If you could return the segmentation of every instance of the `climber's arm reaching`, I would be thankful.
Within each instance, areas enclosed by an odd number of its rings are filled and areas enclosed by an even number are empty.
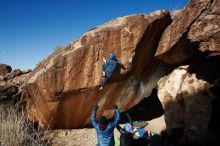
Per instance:
[[[94,128],[97,129],[98,128],[98,124],[96,120],[96,114],[99,107],[98,105],[95,105],[93,108],[91,119],[91,122]]]

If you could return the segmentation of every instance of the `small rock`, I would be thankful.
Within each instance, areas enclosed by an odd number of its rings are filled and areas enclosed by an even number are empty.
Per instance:
[[[0,64],[0,75],[6,75],[6,74],[11,72],[12,70],[11,66],[4,64]]]

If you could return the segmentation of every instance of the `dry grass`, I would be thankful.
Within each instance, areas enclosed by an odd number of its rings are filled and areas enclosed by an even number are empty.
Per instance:
[[[29,124],[26,119],[25,113],[21,108],[20,110],[16,109],[14,105],[10,104],[0,104],[0,146],[27,146],[25,145],[32,146],[47,145],[47,143],[46,142],[42,140],[41,135],[40,136],[41,131],[35,129],[32,124]]]

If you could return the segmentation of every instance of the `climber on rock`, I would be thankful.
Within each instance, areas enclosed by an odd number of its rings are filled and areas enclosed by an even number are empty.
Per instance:
[[[105,78],[101,85],[100,90],[103,89],[103,88],[107,83],[119,67],[122,66],[122,63],[120,62],[116,59],[116,55],[113,53],[111,53],[108,59],[107,58],[107,62],[103,57],[104,64],[102,65],[103,73],[102,77]]]
[[[99,118],[99,123],[97,123],[96,118],[96,114],[99,107],[98,105],[95,105],[92,112],[91,121],[93,126],[96,130],[98,139],[98,146],[114,146],[115,143],[114,138],[114,133],[113,135],[114,129],[118,124],[120,120],[120,114],[119,109],[117,105],[114,105],[115,113],[115,118],[113,122],[108,121],[105,116],[101,116],[100,120]]]

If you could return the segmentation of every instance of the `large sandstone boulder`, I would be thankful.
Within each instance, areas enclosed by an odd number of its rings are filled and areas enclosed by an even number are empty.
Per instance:
[[[136,104],[150,93],[152,88],[156,85],[157,80],[163,75],[160,64],[153,57],[159,40],[163,31],[171,22],[170,14],[166,11],[157,11],[151,14],[141,14],[123,17],[118,18],[103,25],[93,28],[78,39],[60,51],[56,52],[40,63],[36,69],[32,72],[31,77],[23,89],[23,94],[27,101],[27,109],[29,119],[36,121],[42,126],[53,128],[75,128],[82,127],[89,124],[91,111],[94,104],[98,103],[101,107],[97,116],[103,114],[110,118],[113,114],[112,106],[117,103],[123,112]],[[118,60],[124,64],[124,69],[122,69],[113,77],[108,85],[101,91],[98,90],[101,82],[102,66],[103,63],[102,58],[107,58],[111,52],[116,53]]]
[[[220,33],[220,18],[219,14],[220,10],[220,0],[190,0],[189,4],[174,17],[172,24],[167,27],[162,36],[156,53],[155,55],[158,59],[162,60],[168,64],[178,64],[184,61],[190,57],[196,50],[205,51],[210,51],[210,56],[216,55],[220,55],[220,37],[219,39]]]
[[[168,75],[162,78],[158,82],[158,97],[161,102],[164,109],[164,113],[167,131],[169,135],[174,135],[176,136],[174,132],[178,129],[183,129],[182,133],[178,133],[180,137],[178,137],[177,141],[181,142],[204,141],[207,137],[208,127],[211,116],[212,110],[212,104],[211,106],[212,97],[208,93],[210,86],[208,82],[201,80],[197,79],[195,74],[191,74],[187,72],[188,66],[181,66],[177,69],[176,69]]]

